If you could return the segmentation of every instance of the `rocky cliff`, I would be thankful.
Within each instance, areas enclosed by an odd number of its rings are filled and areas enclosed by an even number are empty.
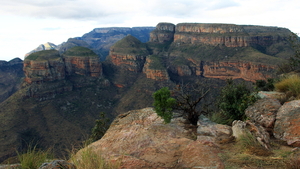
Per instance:
[[[82,47],[73,47],[65,52],[65,53],[62,57],[57,50],[46,50],[34,53],[25,58],[24,63],[23,69],[25,74],[25,81],[30,84],[33,83],[41,83],[51,81],[61,80],[65,79],[66,75],[72,75],[76,74],[95,77],[99,77],[102,76],[102,67],[99,59],[97,55],[89,49]]]
[[[130,35],[129,35],[124,38],[113,45],[110,49],[110,53],[109,58],[111,62],[115,65],[120,67],[125,70],[136,72],[141,72],[147,55],[149,55],[149,53],[146,47],[146,45],[141,42],[136,38]]]
[[[115,65],[120,65],[127,66],[126,70],[135,71],[142,69],[147,78],[159,80],[168,80],[170,75],[182,77],[189,76],[195,76],[209,78],[218,78],[224,80],[228,78],[237,79],[241,78],[248,81],[252,81],[270,78],[274,75],[277,64],[283,63],[285,58],[292,56],[293,51],[288,41],[289,36],[292,34],[288,29],[273,27],[251,26],[228,24],[210,24],[184,23],[175,25],[171,23],[159,23],[156,27],[150,34],[150,42],[143,44],[145,47],[142,49],[135,47],[138,45],[129,42],[127,37],[120,41],[110,49],[110,54],[111,62]],[[153,58],[157,58],[154,65]],[[144,57],[147,56],[146,63]],[[150,58],[151,54],[155,57]]]

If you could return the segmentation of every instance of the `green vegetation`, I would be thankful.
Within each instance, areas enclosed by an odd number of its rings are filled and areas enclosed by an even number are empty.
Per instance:
[[[275,90],[281,92],[285,92],[287,95],[292,96],[299,98],[300,96],[300,77],[297,75],[288,75],[284,77],[279,81],[280,82],[275,83]]]
[[[108,130],[109,126],[110,119],[109,119],[105,117],[105,113],[104,112],[100,112],[100,119],[98,119],[95,121],[95,125],[92,129],[92,131],[90,137],[87,141],[89,143],[91,143],[98,140],[102,138],[106,131]]]
[[[176,101],[175,99],[171,97],[171,93],[169,89],[166,87],[164,87],[160,89],[153,94],[154,102],[154,104],[153,105],[157,114],[164,119],[165,123],[170,123],[172,116],[172,107],[175,105]]]
[[[88,57],[98,57],[98,55],[96,54],[91,50],[87,48],[79,46],[77,46],[72,48],[71,48],[67,50],[64,54],[66,56],[73,56]]]
[[[217,104],[221,111],[220,115],[225,119],[227,124],[232,124],[230,123],[234,120],[243,120],[246,118],[244,112],[247,107],[255,102],[257,99],[256,95],[252,93],[250,89],[248,89],[245,83],[243,83],[235,84],[232,79],[228,79],[227,81],[227,85],[226,86],[222,88],[220,95],[217,101]]]
[[[18,152],[17,151],[18,157],[18,158],[22,167],[22,169],[36,169],[42,165],[47,159],[52,158],[52,157],[49,150],[47,151],[38,150],[36,145],[34,146],[29,146],[28,151],[22,154],[21,154]]]
[[[149,55],[149,51],[147,50],[147,46],[146,44],[141,42],[136,38],[130,35],[129,35],[115,43],[112,47],[112,51],[118,53],[128,54],[139,55],[145,56]]]
[[[268,78],[267,81],[263,80],[256,80],[255,84],[255,88],[260,91],[273,91],[275,87],[274,88],[275,79],[271,78]]]
[[[42,50],[44,51],[39,51],[31,54],[24,59],[27,60],[34,60],[39,61],[48,60],[52,60],[57,59],[62,57],[60,56],[58,51],[56,50]]]
[[[151,69],[162,70],[166,69],[163,64],[162,59],[162,58],[156,55],[151,55],[149,56],[148,56],[151,61],[149,67]]]

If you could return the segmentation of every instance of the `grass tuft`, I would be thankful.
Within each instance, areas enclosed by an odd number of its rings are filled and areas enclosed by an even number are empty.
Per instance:
[[[18,158],[20,162],[22,169],[36,169],[40,167],[46,160],[52,157],[52,156],[49,150],[45,151],[39,150],[38,151],[37,146],[29,146],[29,147],[25,153],[21,154],[18,152],[17,151]]]
[[[102,158],[101,154],[99,154],[92,150],[92,148],[88,147],[84,147],[80,152],[75,154],[74,152],[71,156],[70,162],[71,161],[77,168],[78,169],[110,169],[119,168],[120,163],[112,164],[108,163],[105,159]]]
[[[275,90],[279,91],[280,92],[284,92],[295,97],[300,97],[300,77],[297,75],[291,75],[284,77],[281,81],[277,82],[274,86],[275,86]]]

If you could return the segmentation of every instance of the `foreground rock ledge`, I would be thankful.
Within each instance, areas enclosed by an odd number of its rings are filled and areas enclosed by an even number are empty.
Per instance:
[[[195,141],[188,138],[184,129],[175,123],[165,124],[161,118],[157,116],[153,108],[143,108],[145,109],[130,111],[120,115],[116,118],[102,139],[95,142],[88,146],[96,153],[102,155],[102,157],[108,161],[115,162],[121,162],[120,168],[140,169],[145,168],[204,168],[223,169],[224,165],[218,156],[219,150],[215,147],[204,145],[199,141]],[[79,156],[82,150],[77,155]]]

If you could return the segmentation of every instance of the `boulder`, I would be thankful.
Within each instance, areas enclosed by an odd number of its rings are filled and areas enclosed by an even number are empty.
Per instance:
[[[76,166],[75,165],[64,160],[55,160],[49,163],[44,163],[38,168],[41,169],[76,169]]]
[[[269,130],[269,133],[272,133],[274,125],[275,120],[276,118],[276,114],[278,110],[281,106],[280,102],[278,100],[269,98],[265,98],[257,101],[257,102],[250,106],[245,110],[245,114],[249,119],[255,123],[256,123],[267,129],[268,132]]]
[[[295,147],[300,147],[300,100],[296,100],[288,102],[287,102],[282,106],[280,108],[277,113],[276,120],[274,128],[274,136],[278,139],[280,139],[286,141],[288,145],[297,146]]]
[[[232,130],[230,126],[219,124],[215,123],[211,121],[207,118],[205,116],[201,115],[197,124],[198,125],[197,132],[197,140],[204,143],[209,143],[213,145],[221,144],[229,142],[233,140],[232,134]]]
[[[232,124],[232,128],[233,136],[238,140],[247,132],[253,135],[260,144],[267,149],[271,148],[270,147],[270,136],[268,132],[261,126],[258,124],[248,121],[244,122],[239,120],[235,120]]]
[[[263,98],[276,99],[284,98],[286,97],[285,93],[281,92],[271,91],[259,91],[258,94],[259,97],[263,99]]]
[[[100,154],[104,159],[113,163],[117,161],[121,164],[120,168],[140,169],[145,168],[149,169],[154,168],[217,168],[217,169],[225,167],[217,154],[221,151],[217,148],[205,145],[199,141],[195,141],[188,138],[187,134],[188,132],[181,126],[177,126],[178,121],[165,124],[161,118],[157,116],[153,108],[143,108],[145,109],[130,111],[120,115],[116,118],[102,139],[95,142],[88,146],[87,148],[91,148],[95,153]],[[77,153],[77,158],[80,159],[80,155],[82,150]]]

